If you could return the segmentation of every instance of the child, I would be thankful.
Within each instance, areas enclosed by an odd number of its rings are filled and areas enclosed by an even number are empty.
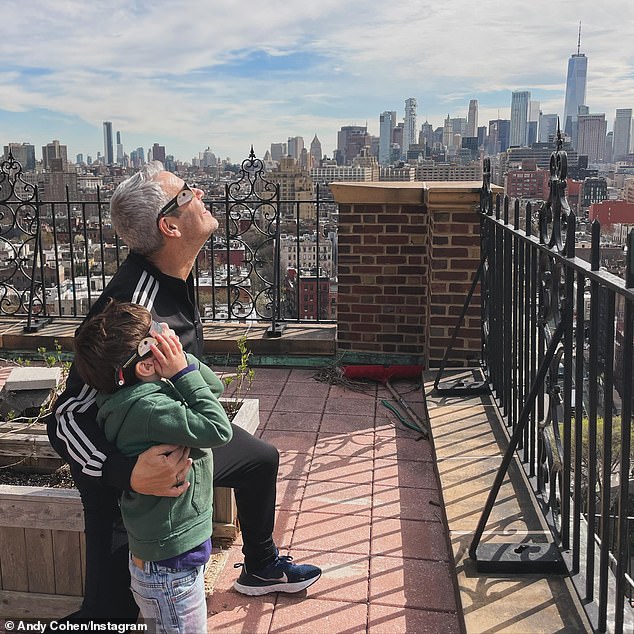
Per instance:
[[[210,369],[191,355],[185,355],[178,337],[166,325],[154,322],[146,309],[136,304],[111,301],[102,312],[88,319],[77,332],[75,338],[75,366],[86,384],[97,389],[98,420],[108,438],[127,456],[137,455],[152,445],[166,443],[190,447],[193,464],[186,478],[190,486],[178,497],[157,497],[124,490],[120,500],[121,512],[129,536],[131,589],[144,619],[156,619],[158,630],[191,633],[205,632],[207,616],[204,588],[203,568],[210,556],[212,524],[212,454],[209,448],[223,445],[231,439],[231,426],[224,409],[218,400],[223,390],[223,384]]]

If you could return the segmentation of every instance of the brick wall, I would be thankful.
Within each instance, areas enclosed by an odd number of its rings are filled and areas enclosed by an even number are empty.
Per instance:
[[[479,199],[479,187],[472,183],[393,183],[331,184],[339,208],[338,251],[337,346],[339,353],[368,353],[415,356],[422,364],[437,365],[442,357],[479,262],[479,220],[475,210]],[[456,360],[471,360],[480,354],[480,323],[479,300],[476,296],[452,356]]]
[[[337,318],[337,341],[339,350],[349,350],[422,355],[423,351],[426,309],[425,284],[426,272],[427,216],[424,205],[355,204],[339,206],[339,242]]]
[[[430,248],[430,275],[428,288],[429,328],[426,338],[426,356],[430,366],[439,365],[449,343],[480,261],[480,230],[477,210],[479,203],[479,187],[458,188],[456,183],[428,183],[427,199],[429,208],[431,241]],[[453,347],[449,363],[455,365],[465,364],[472,365],[480,358],[481,340],[480,285],[475,291],[457,339]]]

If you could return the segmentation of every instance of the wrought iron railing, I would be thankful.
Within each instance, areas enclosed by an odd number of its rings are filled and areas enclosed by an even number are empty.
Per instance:
[[[334,318],[329,280],[335,277],[336,234],[325,235],[325,227],[334,227],[336,206],[329,194],[323,195],[316,184],[314,198],[298,200],[281,199],[279,184],[268,180],[264,164],[252,151],[243,162],[236,180],[225,184],[222,198],[205,198],[206,203],[219,220],[219,229],[202,248],[195,267],[197,293],[203,320],[270,322],[269,335],[280,335],[284,323],[308,321],[333,322]],[[83,318],[127,254],[127,248],[114,233],[110,223],[107,196],[98,188],[90,200],[73,200],[67,186],[65,200],[41,200],[40,189],[28,182],[19,162],[10,156],[0,164],[0,316],[25,318],[27,330],[34,329],[56,317]],[[311,286],[309,309],[300,310],[308,282]],[[282,251],[293,256],[281,261]],[[288,275],[289,265],[297,271]],[[334,216],[328,224],[328,213]]]
[[[576,219],[566,200],[566,154],[559,147],[550,160],[550,199],[536,210],[531,204],[491,194],[489,161],[485,160],[481,207],[481,264],[473,285],[480,281],[482,305],[482,360],[485,380],[494,395],[509,430],[509,446],[503,458],[471,544],[470,555],[481,569],[511,572],[567,572],[571,576],[595,631],[634,631],[632,564],[633,558],[634,463],[632,439],[634,295],[634,231],[629,235],[625,253],[625,280],[600,269],[600,225],[595,220],[591,228],[591,262],[576,257]],[[480,541],[513,456],[518,455],[536,493],[553,538],[549,544],[481,544]],[[468,394],[482,389],[482,382],[458,386],[440,382],[442,367],[436,382],[437,389]]]

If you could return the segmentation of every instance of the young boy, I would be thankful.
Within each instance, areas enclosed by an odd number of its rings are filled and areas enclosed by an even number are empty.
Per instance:
[[[102,312],[87,320],[75,335],[75,366],[86,384],[97,389],[98,421],[103,427],[108,440],[127,456],[137,455],[153,445],[167,443],[190,447],[193,464],[187,476],[189,486],[180,497],[157,497],[124,490],[120,500],[121,512],[129,537],[131,589],[144,619],[156,619],[158,631],[205,633],[207,616],[204,588],[203,568],[210,556],[212,524],[212,454],[209,448],[223,445],[231,439],[231,427],[224,409],[218,400],[223,390],[223,384],[210,369],[191,355],[185,355],[178,337],[166,325],[154,322],[146,309],[136,304],[111,301]]]

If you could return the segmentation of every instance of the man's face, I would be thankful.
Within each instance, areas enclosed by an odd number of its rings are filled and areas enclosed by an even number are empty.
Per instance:
[[[175,214],[165,216],[161,222],[173,223],[177,225],[183,237],[189,240],[194,240],[201,246],[218,227],[218,222],[204,204],[202,200],[203,190],[191,187],[194,195],[188,202],[180,206]],[[164,171],[159,174],[158,181],[170,200],[176,196],[184,187],[184,181],[170,172]]]

